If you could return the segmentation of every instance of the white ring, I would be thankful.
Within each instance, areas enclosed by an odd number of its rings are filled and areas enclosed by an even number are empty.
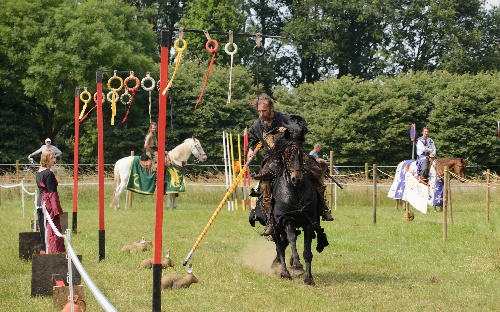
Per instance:
[[[229,41],[225,46],[224,51],[225,49],[225,52],[229,55],[234,55],[237,51],[237,45],[234,43],[232,44],[234,48],[234,49],[231,53],[228,49],[228,48],[230,44]]]
[[[152,91],[154,89],[155,85],[155,80],[151,77],[149,76],[144,77],[141,81],[141,84],[142,88],[146,91]],[[150,87],[146,88],[144,84],[144,82],[147,80],[151,81],[152,85]]]
[[[132,95],[130,93],[126,92],[127,93],[123,93],[120,97],[120,100],[123,105],[127,105],[131,103],[132,97]],[[124,96],[128,96],[129,98],[129,99],[126,103],[124,100]]]
[[[115,98],[115,102],[116,101],[120,98],[119,97],[118,93],[114,92],[115,91],[112,91],[108,92],[108,93],[106,97],[108,101],[112,103],[112,97],[113,93],[116,93],[117,94]]]

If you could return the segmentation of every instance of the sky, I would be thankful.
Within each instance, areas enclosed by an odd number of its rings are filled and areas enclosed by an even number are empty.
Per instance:
[[[500,6],[500,0],[488,0],[486,1],[488,5],[489,3],[490,5],[491,6]]]

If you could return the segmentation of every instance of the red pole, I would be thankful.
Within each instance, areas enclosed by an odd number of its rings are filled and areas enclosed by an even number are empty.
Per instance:
[[[77,87],[75,91],[74,106],[74,121],[75,125],[74,134],[74,171],[73,204],[73,208],[72,229],[73,233],[77,234],[77,220],[78,198],[78,159],[79,149],[78,151],[79,143],[79,103],[80,89]]]
[[[166,134],[166,116],[168,92],[163,95],[163,90],[167,87],[168,79],[169,45],[168,43],[169,31],[162,31],[160,75],[159,104],[158,127],[158,158],[157,177],[156,200],[156,211],[154,248],[153,281],[153,294],[152,311],[161,311],[161,277],[162,269],[161,265],[162,249],[162,232],[163,210],[164,187],[165,175],[165,156]]]
[[[103,143],[104,139],[103,134],[103,130],[102,91],[102,71],[96,71],[97,97],[97,116],[98,138],[98,187],[99,209],[99,261],[105,260],[105,241],[104,218],[104,157],[103,152],[104,148]]]

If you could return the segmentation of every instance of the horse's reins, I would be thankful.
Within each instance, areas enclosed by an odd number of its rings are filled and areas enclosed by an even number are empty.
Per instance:
[[[191,151],[193,152],[195,148],[198,155],[196,159],[199,163],[200,160],[200,157],[206,156],[206,154],[205,153],[201,153],[200,151],[201,147],[198,143],[195,143],[194,146],[193,146]]]

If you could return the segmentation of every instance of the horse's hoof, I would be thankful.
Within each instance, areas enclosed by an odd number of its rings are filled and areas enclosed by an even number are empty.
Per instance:
[[[281,278],[285,278],[291,280],[292,278],[289,272],[287,270],[286,272],[282,272],[281,274]]]
[[[302,268],[296,268],[298,269],[293,269],[293,275],[295,276],[299,276],[303,275],[306,271]]]
[[[307,277],[304,279],[304,283],[307,285],[311,286],[315,286],[315,282],[314,282],[313,278]]]

